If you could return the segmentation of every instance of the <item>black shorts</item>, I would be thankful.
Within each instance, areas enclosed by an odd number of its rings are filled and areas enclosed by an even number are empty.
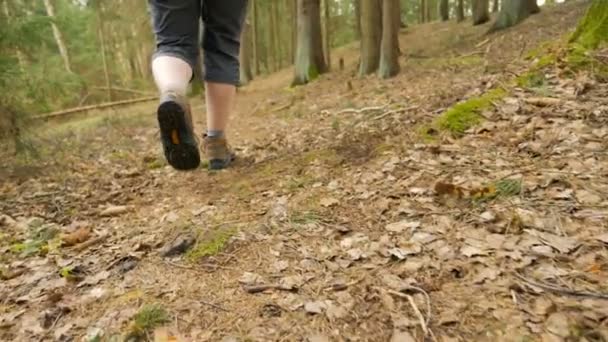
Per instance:
[[[187,62],[194,70],[198,68],[199,44],[202,44],[203,51],[204,77],[206,81],[238,85],[239,81],[239,61],[240,37],[247,10],[247,0],[147,0],[150,6],[153,27],[156,38],[156,51],[153,58],[159,56],[174,56]],[[202,38],[199,43],[199,23],[203,22]]]

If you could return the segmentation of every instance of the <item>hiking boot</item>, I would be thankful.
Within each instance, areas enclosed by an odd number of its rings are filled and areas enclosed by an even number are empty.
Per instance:
[[[230,149],[228,145],[225,137],[210,137],[205,134],[203,137],[203,149],[209,161],[209,170],[219,170],[227,168],[231,162],[235,159],[235,155]]]
[[[198,145],[193,131],[193,127],[189,104],[185,98],[172,92],[167,92],[161,95],[160,103],[157,110],[157,116],[161,134],[161,140],[165,157],[169,164],[178,170],[189,170],[197,168],[200,163],[200,157]]]

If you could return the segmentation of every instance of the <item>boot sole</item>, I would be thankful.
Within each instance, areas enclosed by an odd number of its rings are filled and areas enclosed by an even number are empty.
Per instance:
[[[157,112],[157,116],[161,134],[161,139],[164,146],[165,156],[170,165],[179,170],[191,170],[197,168],[200,164],[200,153],[192,132],[187,128],[186,119],[186,114],[180,105],[172,101],[168,101],[159,105]]]

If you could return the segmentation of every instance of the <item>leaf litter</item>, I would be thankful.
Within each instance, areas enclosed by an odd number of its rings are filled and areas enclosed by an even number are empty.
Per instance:
[[[234,131],[239,132],[239,147],[250,163],[213,176],[198,172],[177,175],[169,168],[150,168],[121,160],[109,162],[112,152],[92,134],[81,138],[87,154],[66,156],[74,169],[48,173],[24,182],[3,181],[0,211],[2,273],[0,317],[1,340],[37,340],[50,333],[58,339],[130,335],[147,336],[173,319],[186,341],[218,341],[231,335],[237,340],[347,340],[406,341],[436,338],[449,342],[496,338],[567,340],[580,336],[602,336],[605,317],[606,243],[605,170],[608,160],[602,151],[608,112],[607,86],[582,73],[568,80],[558,67],[544,71],[550,97],[520,88],[509,88],[509,94],[482,113],[484,123],[457,136],[439,134],[421,140],[415,126],[429,123],[447,107],[506,82],[509,75],[490,75],[478,67],[426,65],[407,59],[403,77],[385,81],[351,79],[345,72],[294,91],[297,95],[251,84],[237,107]],[[571,3],[554,9],[488,41],[488,68],[508,61],[517,73],[528,66],[517,60],[521,33],[534,43],[555,37],[548,31],[563,32],[576,21],[583,8]],[[144,136],[141,142],[115,135],[115,143],[141,162],[143,156],[156,156],[154,123],[152,119],[129,129],[129,136]],[[193,229],[193,238],[229,229],[230,237],[222,236],[221,245],[203,258],[188,258],[199,242],[175,231],[183,222]],[[292,95],[301,117],[270,116],[278,123],[270,129],[264,123],[270,118],[244,114],[261,102],[260,113],[272,102],[286,103]],[[428,29],[427,39],[445,39],[447,33]],[[444,57],[444,50],[436,51],[425,41],[429,53]],[[480,41],[464,42],[462,54]],[[62,270],[79,280],[72,282],[60,276]],[[409,42],[406,53],[423,43]],[[336,84],[352,82],[352,91]],[[91,163],[90,155],[98,156],[102,162]],[[532,29],[541,22],[547,30]],[[76,220],[90,223],[70,226]]]

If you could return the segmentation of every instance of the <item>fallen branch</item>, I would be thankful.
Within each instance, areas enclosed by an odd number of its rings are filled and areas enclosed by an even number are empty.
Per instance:
[[[131,104],[155,100],[158,98],[155,96],[149,96],[147,97],[117,101],[112,102],[93,105],[79,107],[43,114],[33,116],[32,119],[46,119],[87,111],[97,109],[101,109],[114,107]]]
[[[88,248],[89,247],[102,242],[108,237],[108,234],[104,234],[84,242],[80,244],[73,247],[72,249],[75,251],[80,252]]]
[[[419,321],[425,336],[429,334],[430,330],[428,327],[430,323],[431,317],[431,302],[430,297],[426,291],[418,287],[414,286],[409,286],[404,290],[410,290],[418,292],[423,294],[425,298],[427,314],[426,320],[422,313],[417,306],[412,296],[401,292],[390,289],[378,288],[377,286],[375,289],[386,292],[393,295],[407,300],[414,311]]]
[[[366,107],[358,109],[354,108],[348,108],[338,112],[335,114],[338,115],[348,113],[360,114],[365,112],[372,111],[376,111],[385,109],[388,105],[387,103],[387,105],[379,106]]]
[[[515,273],[516,278],[527,284],[528,286],[535,287],[539,288],[543,290],[559,294],[567,295],[571,296],[580,297],[608,300],[608,294],[602,293],[591,292],[571,290],[566,288],[560,287],[545,283],[538,282],[533,280],[531,280],[518,273]]]
[[[252,294],[268,291],[266,290],[275,290],[288,291],[293,292],[295,288],[276,284],[262,284],[258,285],[247,285],[243,286],[243,288],[247,293]]]
[[[94,86],[92,89],[99,90],[107,91],[108,89],[112,91],[120,92],[129,93],[147,96],[152,96],[155,94],[154,93],[125,88],[117,87]]]

